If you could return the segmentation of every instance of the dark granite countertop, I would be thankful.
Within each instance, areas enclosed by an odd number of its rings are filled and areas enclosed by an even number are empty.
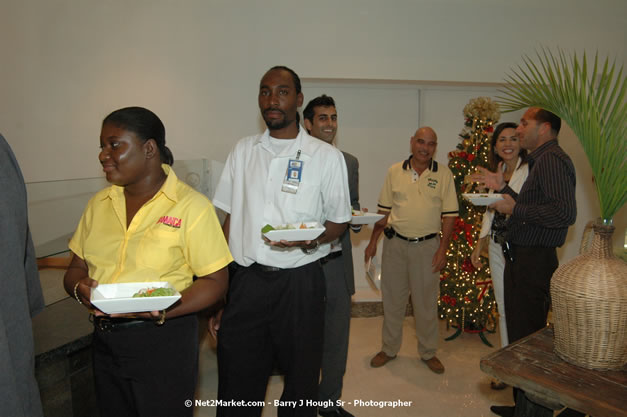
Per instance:
[[[48,360],[60,355],[67,355],[91,344],[93,328],[92,324],[89,320],[89,313],[86,308],[78,303],[73,299],[68,297],[47,307],[39,314],[33,318],[33,328],[35,349],[36,363]]]
[[[68,297],[46,307],[43,312],[33,318],[33,328],[36,360],[36,364],[61,356],[65,356],[90,345],[92,340],[93,326],[89,319],[89,314],[86,308],[78,303],[72,298]],[[382,315],[381,302],[373,302],[371,303],[353,303],[352,317],[369,317]]]

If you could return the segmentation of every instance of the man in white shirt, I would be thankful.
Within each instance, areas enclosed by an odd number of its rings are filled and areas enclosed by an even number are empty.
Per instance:
[[[308,135],[299,125],[297,109],[303,101],[299,77],[288,67],[273,67],[261,79],[258,99],[259,109],[268,128],[264,133],[244,138],[237,143],[228,158],[213,200],[214,205],[228,213],[223,227],[234,260],[225,309],[219,326],[218,353],[219,376],[218,399],[224,403],[217,410],[217,417],[260,416],[268,380],[275,360],[285,377],[283,395],[277,404],[279,417],[292,416],[315,416],[318,402],[317,392],[322,353],[325,293],[324,275],[319,260],[329,253],[329,245],[321,245],[335,240],[344,232],[351,213],[346,167],[341,152],[331,146]],[[325,226],[325,232],[313,241],[270,241],[263,236],[261,230],[266,224],[276,225],[317,221]],[[259,406],[224,406],[238,401],[259,401]]]
[[[351,296],[355,291],[352,249],[349,230],[346,230],[337,241],[330,243],[331,251],[326,257],[321,259],[326,281],[326,299],[323,356],[319,389],[319,414],[323,417],[354,417],[338,403],[342,391],[343,379],[346,368],[351,312]],[[337,132],[337,110],[333,98],[323,94],[310,101],[303,111],[304,124],[309,134],[332,145]],[[358,160],[352,154],[342,151],[347,166],[350,196],[352,208],[359,211]],[[352,231],[360,231],[361,227],[350,224]]]

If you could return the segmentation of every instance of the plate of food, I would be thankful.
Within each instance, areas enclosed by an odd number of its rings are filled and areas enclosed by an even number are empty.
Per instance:
[[[318,222],[301,222],[299,223],[293,223],[277,225],[266,224],[261,230],[262,234],[271,241],[278,241],[282,240],[289,241],[303,241],[312,240],[324,233],[325,227]]]
[[[170,283],[166,282],[134,282],[130,283],[106,284],[100,284],[95,288],[91,288],[91,303],[105,314],[124,313],[130,313],[163,310],[169,307],[181,298],[181,294],[172,287]]]
[[[384,214],[372,213],[364,211],[358,210],[352,210],[352,218],[350,223],[356,225],[360,225],[373,224],[384,217]]]
[[[479,206],[486,206],[503,199],[502,194],[473,193],[463,193],[462,196],[469,201],[474,205]]]

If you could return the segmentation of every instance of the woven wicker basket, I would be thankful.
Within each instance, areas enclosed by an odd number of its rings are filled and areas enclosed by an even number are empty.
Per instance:
[[[616,370],[624,368],[627,363],[627,264],[612,254],[611,237],[615,227],[589,223],[585,228],[580,255],[557,269],[551,280],[551,290],[556,354],[565,361],[585,368],[603,370]],[[587,247],[589,231],[593,231],[592,243]]]

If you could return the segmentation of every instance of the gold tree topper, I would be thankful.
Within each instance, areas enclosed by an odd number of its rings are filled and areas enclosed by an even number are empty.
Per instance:
[[[498,121],[500,117],[500,112],[498,103],[497,103],[488,97],[476,97],[478,98],[471,99],[468,104],[464,107],[463,112],[466,117],[486,120],[490,120],[494,122]]]

